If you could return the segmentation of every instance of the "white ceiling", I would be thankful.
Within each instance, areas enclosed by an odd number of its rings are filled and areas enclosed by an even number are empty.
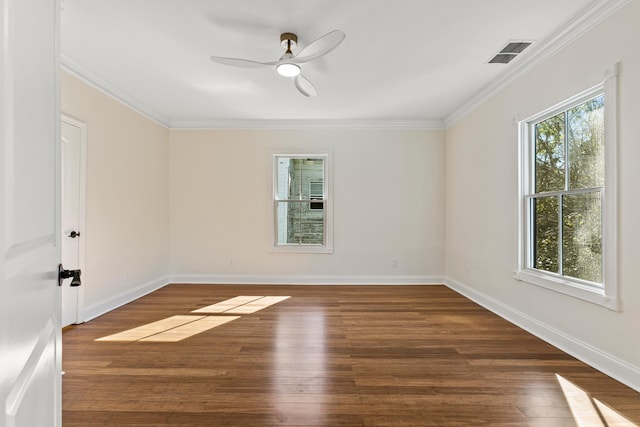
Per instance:
[[[65,68],[107,91],[167,126],[209,126],[221,123],[279,120],[331,120],[442,123],[485,88],[498,82],[580,20],[598,1],[586,0],[201,0],[62,0],[61,35],[62,62]],[[208,59],[211,55],[245,58],[260,61],[275,61],[283,54],[278,37],[284,31],[298,34],[300,48],[333,29],[341,29],[346,35],[345,41],[327,56],[303,65],[303,73],[316,87],[319,96],[307,98],[298,93],[291,81],[270,69],[240,69],[217,64]],[[488,60],[510,40],[534,41],[533,45],[511,64],[487,64]]]

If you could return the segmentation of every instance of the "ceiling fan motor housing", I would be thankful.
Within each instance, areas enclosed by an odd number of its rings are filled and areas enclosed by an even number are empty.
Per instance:
[[[282,47],[288,50],[294,49],[296,48],[298,39],[296,34],[288,32],[286,32],[281,34],[280,38]]]

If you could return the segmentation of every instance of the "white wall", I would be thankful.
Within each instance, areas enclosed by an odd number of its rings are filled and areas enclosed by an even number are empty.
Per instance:
[[[638,258],[640,195],[638,191],[640,181],[638,128],[640,89],[640,1],[633,1],[622,10],[536,69],[517,80],[474,112],[448,129],[446,135],[446,271],[452,285],[526,326],[640,390],[640,265]],[[622,311],[615,312],[599,306],[512,279],[511,273],[517,266],[518,149],[517,126],[512,122],[516,113],[523,118],[538,112],[602,81],[606,70],[619,60],[621,64],[619,100],[619,262],[619,277]]]
[[[234,282],[309,282],[314,283],[356,282],[406,283],[442,282],[444,271],[444,138],[443,131],[349,130],[175,130],[171,131],[170,153],[171,161],[171,272],[173,281]],[[298,148],[303,147],[333,148],[334,158],[334,254],[270,254],[272,234],[270,191],[271,180],[268,153],[269,148]],[[392,258],[399,259],[399,268],[392,268]]]
[[[86,317],[90,318],[142,294],[155,287],[165,285],[169,262],[169,246],[168,147],[169,133],[166,128],[148,119],[111,97],[63,72],[61,76],[62,112],[87,124],[86,229],[80,232],[86,248],[85,268],[82,277],[84,289]]]

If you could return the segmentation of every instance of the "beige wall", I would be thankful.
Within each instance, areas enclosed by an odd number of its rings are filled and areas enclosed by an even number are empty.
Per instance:
[[[353,130],[171,130],[171,272],[176,281],[341,282],[407,282],[442,281],[444,270],[444,166],[444,135],[441,131]],[[270,148],[332,148],[334,157],[334,254],[270,254],[273,225],[269,222],[271,181],[268,154]],[[399,259],[399,268],[392,268],[392,258]]]
[[[640,1],[633,1],[621,11],[540,66],[507,87],[477,110],[446,131],[446,253],[447,275],[452,281],[465,286],[495,306],[500,307],[565,342],[565,347],[575,346],[577,353],[587,350],[581,357],[598,359],[595,364],[623,367],[621,372],[626,381],[640,388],[640,300],[638,249],[640,226],[638,222],[640,170],[637,165],[640,154],[637,125],[640,114],[640,57],[638,49],[640,42]],[[526,283],[513,280],[510,274],[517,267],[518,215],[518,136],[514,116],[528,117],[602,81],[606,70],[619,60],[621,64],[619,99],[619,184],[618,227],[619,282],[623,309],[618,312]]]
[[[63,71],[61,75],[62,112],[85,123],[87,127],[86,228],[80,232],[86,248],[85,268],[83,274],[86,313],[91,317],[112,306],[125,301],[142,289],[167,284],[157,279],[168,276],[169,248],[168,145],[169,133],[166,128],[146,118],[119,102]]]

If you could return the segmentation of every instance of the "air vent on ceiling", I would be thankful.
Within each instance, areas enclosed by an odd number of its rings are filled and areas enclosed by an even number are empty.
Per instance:
[[[506,64],[512,61],[518,55],[524,51],[528,47],[532,44],[532,42],[520,41],[511,41],[506,44],[493,58],[489,60],[489,63],[495,63]]]

